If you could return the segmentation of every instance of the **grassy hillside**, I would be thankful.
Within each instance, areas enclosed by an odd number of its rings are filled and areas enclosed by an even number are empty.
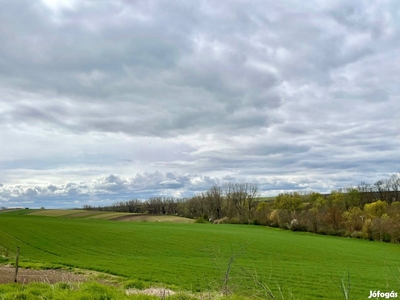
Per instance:
[[[249,274],[257,272],[258,278],[263,278],[276,293],[278,284],[286,293],[290,290],[298,299],[341,299],[340,291],[337,287],[346,274],[350,274],[352,288],[351,293],[358,299],[367,299],[370,290],[400,291],[400,245],[300,233],[259,226],[229,225],[160,223],[142,222],[115,222],[107,220],[58,217],[54,218],[24,214],[29,211],[20,211],[0,214],[0,245],[12,250],[20,246],[22,262],[36,261],[48,264],[58,264],[102,271],[131,278],[174,285],[189,290],[199,290],[216,289],[220,287],[225,269],[232,254],[242,251],[242,255],[236,259],[231,272],[230,286],[236,293],[251,295],[256,287]]]

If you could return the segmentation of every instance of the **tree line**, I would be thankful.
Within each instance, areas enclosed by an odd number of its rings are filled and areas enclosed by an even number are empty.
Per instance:
[[[85,205],[83,209],[121,212],[176,215],[195,219],[199,222],[232,223],[264,225],[299,231],[307,231],[320,234],[335,235],[398,243],[400,242],[400,178],[397,174],[390,177],[371,184],[362,183],[356,187],[349,187],[336,190],[327,195],[316,192],[298,192],[282,193],[270,201],[259,198],[259,190],[256,184],[248,183],[230,183],[219,186],[215,185],[206,191],[189,198],[180,199],[169,197],[153,197],[144,201],[136,199],[128,201],[116,202],[109,206],[93,206]]]
[[[160,215],[177,215],[190,218],[200,218],[208,221],[213,220],[211,221],[227,218],[231,221],[249,224],[254,218],[255,207],[258,202],[257,199],[259,193],[257,185],[248,183],[232,183],[221,186],[215,185],[205,192],[199,194],[189,198],[157,197],[153,197],[143,201],[136,199],[125,201],[118,201],[109,206],[98,206],[84,205],[83,209],[89,210],[110,211],[119,212],[142,213]]]

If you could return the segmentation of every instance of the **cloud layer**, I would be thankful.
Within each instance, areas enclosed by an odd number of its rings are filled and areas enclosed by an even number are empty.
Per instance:
[[[137,2],[138,1],[0,1],[0,129],[0,205],[16,206],[29,201],[35,206],[42,204],[51,207],[80,205],[86,201],[105,203],[123,199],[163,194],[181,196],[189,195],[227,179],[258,183],[266,195],[286,190],[311,189],[323,191],[367,181],[372,182],[399,171],[400,83],[400,4],[396,1],[309,1],[303,4],[296,1],[231,1],[227,3],[208,1]]]

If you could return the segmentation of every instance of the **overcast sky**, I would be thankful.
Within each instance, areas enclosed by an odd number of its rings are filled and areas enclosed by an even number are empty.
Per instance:
[[[310,190],[324,192],[365,182],[372,183],[400,172],[400,2],[396,0],[355,1],[289,1],[238,1],[19,0],[0,0],[0,206],[79,207],[85,204],[106,205],[118,200],[156,196],[189,196],[225,182],[257,182],[262,195],[276,195],[283,191]]]

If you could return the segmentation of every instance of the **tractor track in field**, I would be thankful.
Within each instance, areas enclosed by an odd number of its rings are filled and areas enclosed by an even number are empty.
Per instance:
[[[36,249],[50,254],[55,256],[60,257],[60,255],[47,250],[41,248],[33,245],[20,239],[17,237],[5,231],[0,229],[0,231],[7,235],[8,235],[18,241],[31,247]]]

